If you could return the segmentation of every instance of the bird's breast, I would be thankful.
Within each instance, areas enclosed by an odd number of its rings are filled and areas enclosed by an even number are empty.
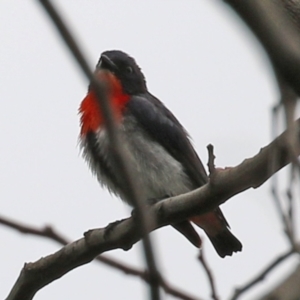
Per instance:
[[[165,148],[151,138],[140,126],[133,116],[127,115],[123,118],[123,122],[118,124],[118,128],[121,140],[121,145],[126,152],[128,161],[131,165],[136,184],[143,189],[143,193],[147,200],[161,199],[167,196],[178,195],[192,190],[193,186],[181,163],[176,160]],[[97,177],[100,183],[104,185],[111,191],[118,195],[124,200],[130,204],[130,199],[126,199],[122,191],[120,181],[123,178],[118,178],[119,171],[113,160],[110,152],[107,134],[105,129],[101,129],[88,137],[83,139],[82,145],[84,156]]]
[[[98,128],[104,126],[104,121],[103,114],[95,91],[92,86],[88,93],[81,103],[79,110],[80,118],[81,131],[81,135],[86,135],[89,131],[96,132]],[[107,98],[110,103],[114,117],[116,121],[120,121],[122,119],[122,115],[124,108],[126,104],[129,100],[130,96],[124,93],[122,87],[120,80],[113,74],[109,72],[103,71],[99,71],[96,75],[100,81],[106,85],[107,89]]]

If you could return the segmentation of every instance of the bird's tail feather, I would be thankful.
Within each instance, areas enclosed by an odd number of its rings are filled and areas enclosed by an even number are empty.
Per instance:
[[[189,219],[195,224],[203,229],[209,238],[219,256],[223,258],[228,255],[228,256],[232,256],[233,252],[237,252],[242,250],[242,245],[240,241],[232,234],[228,227],[229,226],[226,220],[220,210],[219,208],[218,210],[199,216],[195,216]]]
[[[230,256],[234,253],[232,252],[237,252],[242,250],[242,245],[240,241],[230,232],[228,228],[224,228],[224,230],[215,235],[213,235],[207,234],[215,249],[219,255],[219,256],[223,258],[228,255]]]
[[[189,221],[186,220],[175,224],[172,224],[172,226],[186,237],[192,244],[198,248],[200,248],[202,243],[200,237],[194,228]]]

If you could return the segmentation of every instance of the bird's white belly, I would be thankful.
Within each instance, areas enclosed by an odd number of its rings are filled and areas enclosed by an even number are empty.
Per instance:
[[[124,125],[120,126],[121,145],[126,152],[126,158],[131,166],[133,173],[133,177],[137,186],[142,189],[142,193],[147,200],[160,200],[168,196],[173,196],[188,192],[193,189],[192,184],[183,169],[181,164],[176,160],[160,145],[154,141],[140,129],[131,122],[128,122]],[[82,140],[83,154],[102,185],[106,186],[110,191],[118,195],[124,200],[130,204],[130,199],[127,199],[120,189],[118,184],[112,181],[94,161],[94,159],[91,155],[84,140]],[[97,141],[97,151],[101,152],[101,156],[105,159],[107,163],[111,168],[113,173],[118,174],[117,166],[114,166],[108,145],[108,139],[105,129],[100,129],[94,134]]]

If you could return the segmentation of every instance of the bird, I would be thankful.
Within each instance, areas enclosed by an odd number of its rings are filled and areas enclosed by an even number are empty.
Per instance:
[[[127,150],[128,159],[134,172],[136,184],[142,189],[146,204],[152,204],[163,199],[192,191],[208,183],[208,177],[204,167],[193,146],[189,134],[168,108],[157,98],[148,91],[145,76],[133,57],[120,50],[109,50],[102,53],[94,71],[94,76],[107,86],[107,98],[110,103],[116,123],[116,127],[120,135],[122,147]],[[105,126],[102,112],[98,102],[95,89],[90,83],[87,93],[79,107],[80,123],[79,142],[83,157],[101,185],[133,207],[131,200],[127,198],[122,181],[118,175],[118,169],[114,162],[109,146],[108,135]],[[219,207],[206,213],[171,225],[188,239],[196,248],[201,248],[202,241],[191,222],[203,229],[220,257],[230,256],[235,252],[242,251],[242,243],[229,231],[229,225]]]

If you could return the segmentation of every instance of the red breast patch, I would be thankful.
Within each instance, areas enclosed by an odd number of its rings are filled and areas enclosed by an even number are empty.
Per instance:
[[[104,124],[102,112],[98,102],[95,90],[91,89],[81,103],[79,110],[80,117],[81,131],[81,135],[85,135],[90,131],[95,131]],[[126,104],[129,100],[130,96],[124,93],[122,87],[120,80],[116,76],[110,72],[101,70],[97,74],[99,80],[105,83],[108,87],[108,99],[110,102],[114,115],[116,122],[121,120],[123,110]]]

